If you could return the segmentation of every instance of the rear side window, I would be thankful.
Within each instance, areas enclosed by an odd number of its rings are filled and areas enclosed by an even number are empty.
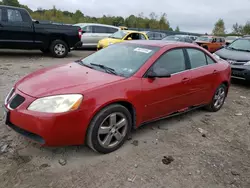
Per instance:
[[[110,33],[108,32],[109,30],[108,31],[109,28],[101,26],[93,26],[93,32],[96,33]]]
[[[189,48],[188,50],[187,48],[187,52],[190,60],[191,68],[196,68],[207,65],[206,58],[205,54],[201,51],[196,49]]]
[[[109,27],[107,27],[107,33],[114,33],[118,31],[118,29]]]
[[[20,11],[18,10],[11,9],[7,9],[8,22],[23,22],[22,16]]]
[[[163,69],[167,71],[171,74],[177,73],[186,70],[185,60],[183,50],[181,49],[174,49],[176,50],[172,50],[168,52],[167,52],[160,57],[153,66],[153,69],[156,74],[162,70]]]

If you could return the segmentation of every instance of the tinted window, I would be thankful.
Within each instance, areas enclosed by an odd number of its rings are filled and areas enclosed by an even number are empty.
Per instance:
[[[107,28],[107,33],[114,33],[118,31],[119,30],[115,28],[107,27],[106,30]]]
[[[187,53],[188,53],[191,65],[191,68],[195,68],[203,66],[207,64],[206,62],[206,58],[204,53],[202,51],[195,49],[193,49],[189,48],[188,50],[187,48]]]
[[[172,50],[162,55],[156,62],[153,66],[153,70],[156,74],[162,70],[164,69],[164,70],[169,72],[171,74],[177,73],[185,70],[186,69],[185,60],[184,56],[183,51],[182,49],[175,49],[177,50]]]
[[[2,9],[0,9],[0,21],[2,21]]]
[[[109,33],[109,29],[108,31],[109,28],[101,26],[93,26],[94,32],[95,33]]]
[[[215,63],[214,60],[207,55],[206,56],[208,65],[209,64],[214,64]]]
[[[159,50],[159,47],[148,46],[133,44],[119,43],[121,44],[115,44],[94,53],[87,57],[83,59],[82,60],[83,63],[88,65],[91,66],[90,63],[101,64],[111,68],[115,70],[119,75],[123,76],[128,77],[136,72],[154,53]],[[105,72],[105,70],[95,66],[92,67],[96,69]]]
[[[9,9],[7,9],[8,21],[9,22],[22,22],[23,20],[21,14],[19,10]]]

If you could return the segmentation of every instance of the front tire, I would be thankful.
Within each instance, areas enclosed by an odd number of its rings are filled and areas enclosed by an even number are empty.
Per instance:
[[[67,44],[64,41],[60,40],[55,40],[51,43],[50,47],[50,51],[54,57],[58,58],[62,58],[66,57],[69,51]]]
[[[221,84],[216,90],[214,94],[213,98],[211,102],[206,108],[207,110],[211,112],[215,112],[219,111],[222,107],[226,98],[227,92],[227,88],[225,84]]]
[[[118,104],[114,104],[104,108],[98,113],[95,116],[92,120],[89,126],[87,134],[87,145],[92,149],[97,152],[106,154],[114,151],[121,147],[127,139],[129,131],[131,130],[132,122],[131,114],[130,113],[127,108],[123,106]]]

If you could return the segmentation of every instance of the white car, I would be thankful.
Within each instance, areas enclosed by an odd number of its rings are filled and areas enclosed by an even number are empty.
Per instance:
[[[74,25],[75,26],[77,26],[81,27],[82,31],[82,38],[81,36],[82,47],[95,48],[97,47],[98,41],[109,36],[114,33],[122,29],[120,28],[115,26],[102,24],[92,23],[79,23]]]

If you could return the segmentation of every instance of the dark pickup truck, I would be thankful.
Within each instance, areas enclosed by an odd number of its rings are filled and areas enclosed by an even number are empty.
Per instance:
[[[66,56],[70,50],[74,49],[82,45],[81,39],[82,32],[80,27],[66,25],[52,24],[43,24],[38,21],[32,20],[30,15],[26,9],[13,7],[9,6],[0,6],[0,49],[26,49],[24,50],[40,49],[44,53],[51,53],[55,57],[62,58]]]

